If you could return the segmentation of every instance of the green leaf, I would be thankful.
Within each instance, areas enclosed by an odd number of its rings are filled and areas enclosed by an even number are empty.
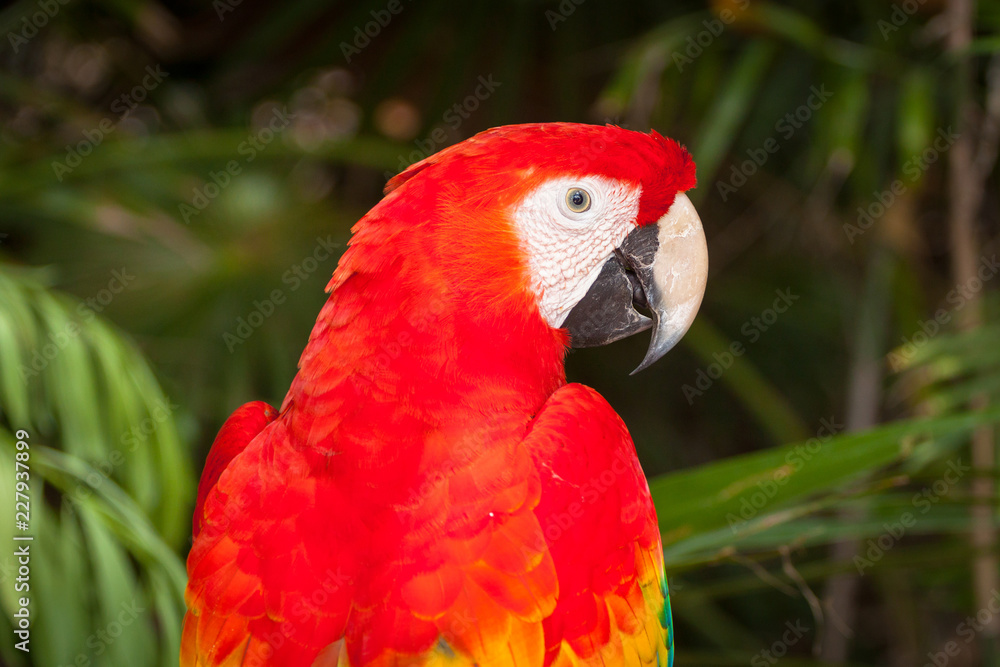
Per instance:
[[[695,469],[662,476],[651,481],[650,486],[660,522],[667,561],[701,547],[696,541],[707,533],[727,527],[733,535],[746,528],[747,522],[757,520],[775,524],[795,519],[799,512],[787,510],[792,503],[840,491],[846,484],[906,459],[913,448],[912,440],[921,437],[946,437],[967,432],[979,425],[1000,422],[1000,407],[989,410],[953,416],[901,421],[863,432],[839,435],[823,441],[817,438],[708,464]]]

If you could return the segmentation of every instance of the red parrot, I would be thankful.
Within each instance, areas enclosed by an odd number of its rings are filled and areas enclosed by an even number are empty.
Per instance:
[[[565,379],[566,349],[604,344],[652,327],[652,340],[639,371],[666,353],[687,331],[700,305],[707,277],[707,249],[701,222],[684,192],[695,185],[695,165],[683,146],[657,133],[556,122],[493,128],[417,163],[389,181],[384,199],[356,224],[280,412],[261,402],[244,405],[226,422],[212,447],[197,497],[180,663],[184,666],[312,666],[316,667],[670,665],[673,655],[672,625],[656,514],[631,438],[620,417],[596,391]]]

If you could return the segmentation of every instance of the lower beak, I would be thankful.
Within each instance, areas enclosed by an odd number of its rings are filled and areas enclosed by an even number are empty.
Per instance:
[[[657,223],[634,229],[607,260],[597,278],[580,302],[571,310],[563,324],[570,334],[572,348],[593,347],[613,342],[652,327],[653,333],[646,356],[632,374],[647,368],[673,348],[685,334],[695,318],[704,294],[708,270],[707,245],[700,219],[688,197],[681,193],[664,216]]]

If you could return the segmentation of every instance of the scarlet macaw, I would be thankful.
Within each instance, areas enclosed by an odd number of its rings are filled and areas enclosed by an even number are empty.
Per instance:
[[[620,418],[598,392],[565,379],[566,348],[604,344],[652,327],[652,341],[640,370],[666,353],[687,331],[702,300],[707,273],[707,249],[701,223],[684,191],[695,185],[695,167],[687,151],[672,139],[621,129],[555,122],[491,129],[415,164],[388,182],[384,199],[359,221],[327,289],[329,293],[279,412],[261,402],[246,404],[227,420],[211,449],[196,503],[181,657],[182,666],[427,666],[669,665],[672,661],[672,624],[656,513],[629,434]]]

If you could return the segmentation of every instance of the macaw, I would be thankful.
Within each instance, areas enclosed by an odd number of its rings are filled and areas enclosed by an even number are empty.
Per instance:
[[[684,191],[695,186],[695,166],[687,150],[670,138],[607,126],[553,123],[507,126],[486,131],[408,167],[388,182],[384,198],[356,224],[280,411],[258,401],[239,408],[223,426],[210,451],[195,505],[180,663],[184,666],[315,667],[670,665],[673,659],[673,630],[656,512],[630,436],[620,417],[594,389],[565,381],[564,358],[568,348],[601,345],[652,327],[652,340],[638,371],[660,358],[686,333],[701,303],[707,276],[707,248],[700,220]]]

